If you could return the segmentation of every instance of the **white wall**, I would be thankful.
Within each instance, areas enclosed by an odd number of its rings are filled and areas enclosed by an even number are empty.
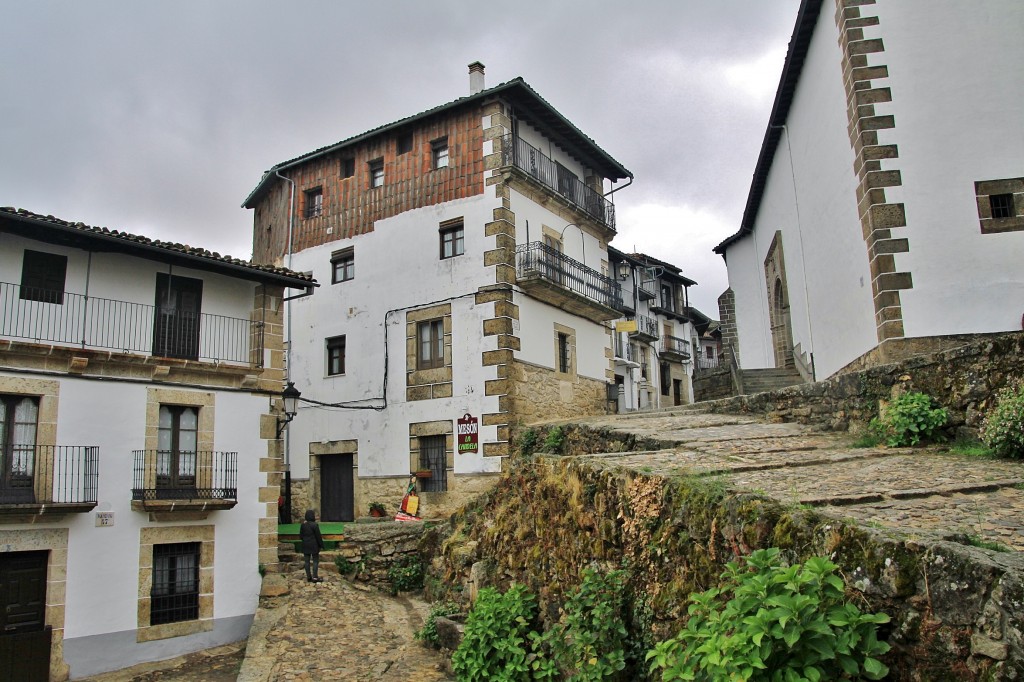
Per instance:
[[[483,396],[484,380],[497,378],[496,367],[481,367],[481,352],[498,348],[496,338],[482,335],[483,320],[492,315],[493,304],[475,306],[474,295],[478,287],[493,283],[493,270],[483,266],[483,252],[493,241],[484,237],[484,224],[490,221],[496,199],[485,195],[409,211],[376,223],[373,232],[305,250],[293,256],[292,269],[311,272],[322,285],[312,297],[291,301],[292,317],[291,379],[304,397],[327,403],[373,400],[371,404],[382,404],[385,355],[384,327],[387,314],[388,408],[382,411],[335,409],[303,405],[289,428],[289,447],[293,477],[308,477],[309,442],[357,439],[359,476],[377,476],[409,473],[409,423],[450,419],[453,423],[467,412],[480,419],[482,413],[497,412],[497,398]],[[453,397],[416,401],[406,401],[406,314],[408,307],[450,302],[452,307]],[[439,258],[439,223],[462,216],[465,235],[465,255],[443,260]],[[327,377],[325,338],[346,335],[346,375]],[[347,246],[354,247],[355,275],[352,280],[331,285],[331,253]],[[486,458],[480,453],[456,455],[455,473],[493,472],[500,468],[499,458]],[[480,443],[497,440],[496,426],[480,426]]]
[[[856,204],[856,179],[853,173],[853,155],[847,134],[846,100],[842,82],[838,36],[832,13],[822,10],[793,103],[774,158],[755,225],[755,233],[728,247],[727,262],[730,284],[735,293],[741,368],[774,367],[764,262],[776,230],[781,230],[794,344],[814,354],[817,377],[823,378],[875,345],[870,275]]]
[[[865,30],[865,37],[882,36],[886,52],[868,56],[872,63],[887,63],[893,103],[877,106],[877,113],[895,115],[896,130],[880,132],[880,141],[898,143],[899,158],[883,164],[901,170],[903,187],[886,192],[906,204],[908,226],[894,235],[909,238],[910,253],[896,255],[896,270],[912,272],[913,289],[901,292],[906,335],[917,336],[1018,330],[1024,310],[1024,231],[981,235],[975,198],[974,181],[1024,177],[1024,38],[1024,3],[1014,0],[963,3],[950,0],[885,0],[872,7],[881,24]]]

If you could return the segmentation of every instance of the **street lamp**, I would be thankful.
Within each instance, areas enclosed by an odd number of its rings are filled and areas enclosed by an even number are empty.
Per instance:
[[[286,387],[281,394],[284,402],[284,417],[277,417],[277,432],[276,437],[280,438],[284,429],[294,418],[297,413],[298,403],[301,393],[294,386],[293,382],[288,382]]]

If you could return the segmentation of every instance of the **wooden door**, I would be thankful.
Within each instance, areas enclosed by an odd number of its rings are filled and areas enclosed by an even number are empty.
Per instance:
[[[45,622],[47,561],[48,551],[0,553],[0,680],[18,680],[22,682],[47,682],[49,675],[51,629]]]
[[[196,360],[199,356],[199,343],[202,290],[203,280],[157,273],[154,329],[153,356]]]
[[[354,513],[353,454],[344,454],[324,455],[320,456],[321,520],[326,521],[354,521]]]

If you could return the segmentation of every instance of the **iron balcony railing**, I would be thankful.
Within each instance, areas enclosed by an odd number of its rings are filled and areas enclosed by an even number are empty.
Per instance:
[[[637,326],[637,331],[636,333],[645,335],[656,339],[659,335],[659,329],[657,320],[644,315],[636,315],[634,319],[635,319]]]
[[[509,134],[502,138],[502,164],[518,168],[545,186],[564,197],[591,218],[615,231],[615,206],[601,194],[583,183],[570,171],[545,155],[539,150],[515,135]]]
[[[619,309],[622,301],[621,285],[615,280],[565,255],[554,248],[540,242],[530,242],[516,247],[517,263],[517,276],[526,277],[535,273],[545,279],[561,286],[592,301],[611,308]]]
[[[699,356],[695,360],[694,367],[695,371],[708,371],[716,369],[720,366],[719,359],[717,356],[712,358]]]
[[[137,450],[132,452],[134,457],[132,500],[180,500],[184,499],[215,500],[237,500],[237,452],[148,450]]]
[[[615,334],[615,357],[617,358],[624,359],[630,362],[636,362],[636,357],[637,353],[635,347],[629,343],[625,342],[619,334]]]
[[[14,444],[3,448],[2,455],[6,465],[6,474],[0,482],[0,505],[21,504],[97,504],[97,494],[99,458],[99,448],[94,446],[67,446],[21,445]]]
[[[0,337],[12,338],[89,348],[185,359],[219,361],[262,366],[263,326],[260,322],[217,315],[191,313],[168,308],[70,293],[49,291],[0,282]]]
[[[688,341],[669,335],[665,335],[662,339],[662,352],[675,354],[681,356],[685,359],[690,359],[690,345]]]

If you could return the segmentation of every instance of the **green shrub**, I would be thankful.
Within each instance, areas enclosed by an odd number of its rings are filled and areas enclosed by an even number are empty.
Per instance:
[[[874,680],[883,678],[889,670],[876,657],[888,651],[890,645],[877,639],[876,626],[889,621],[887,614],[865,614],[844,599],[844,582],[835,574],[837,566],[824,557],[814,557],[803,563],[784,568],[776,548],[755,551],[742,565],[731,561],[722,575],[723,586],[691,595],[688,624],[677,636],[656,645],[647,655],[652,672],[661,669],[663,681],[686,680],[820,681],[864,678]],[[730,597],[723,606],[721,597]]]
[[[538,437],[537,430],[530,428],[521,432],[518,436],[518,447],[520,455],[524,456],[528,456],[533,454],[537,447]]]
[[[533,679],[532,669],[537,657],[533,650],[530,634],[536,614],[536,599],[524,586],[514,584],[503,594],[491,588],[481,589],[474,606],[468,616],[462,641],[452,656],[452,666],[459,682],[524,682]]]
[[[560,454],[564,446],[564,435],[562,427],[558,426],[554,426],[548,431],[543,444],[543,451],[547,453],[553,453]]]
[[[339,556],[334,556],[334,562],[340,574],[346,576],[360,573],[364,566],[364,559],[356,562],[350,562],[347,557]]]
[[[982,441],[999,456],[1019,459],[1024,458],[1024,381],[1020,381],[1016,386],[1004,388],[997,393],[995,405],[985,418],[982,425],[981,434]]]
[[[435,648],[439,647],[436,625],[436,618],[458,613],[460,610],[460,606],[457,602],[451,601],[440,601],[431,605],[430,611],[423,627],[415,632],[415,638],[429,646]]]
[[[891,447],[912,446],[919,444],[923,440],[936,440],[942,437],[940,429],[945,425],[948,419],[947,411],[943,408],[935,406],[932,398],[925,394],[917,392],[902,395],[893,399],[878,418],[872,419],[870,428]]]
[[[550,657],[555,666],[562,671],[569,682],[596,682],[613,679],[625,666],[625,650],[627,642],[627,631],[623,621],[625,572],[613,571],[606,574],[588,568],[583,571],[581,585],[570,594],[563,608],[563,615],[559,623],[544,635],[543,641],[551,653]]]
[[[423,587],[425,569],[419,555],[414,554],[398,558],[388,567],[387,574],[391,587],[392,593],[418,590]]]

